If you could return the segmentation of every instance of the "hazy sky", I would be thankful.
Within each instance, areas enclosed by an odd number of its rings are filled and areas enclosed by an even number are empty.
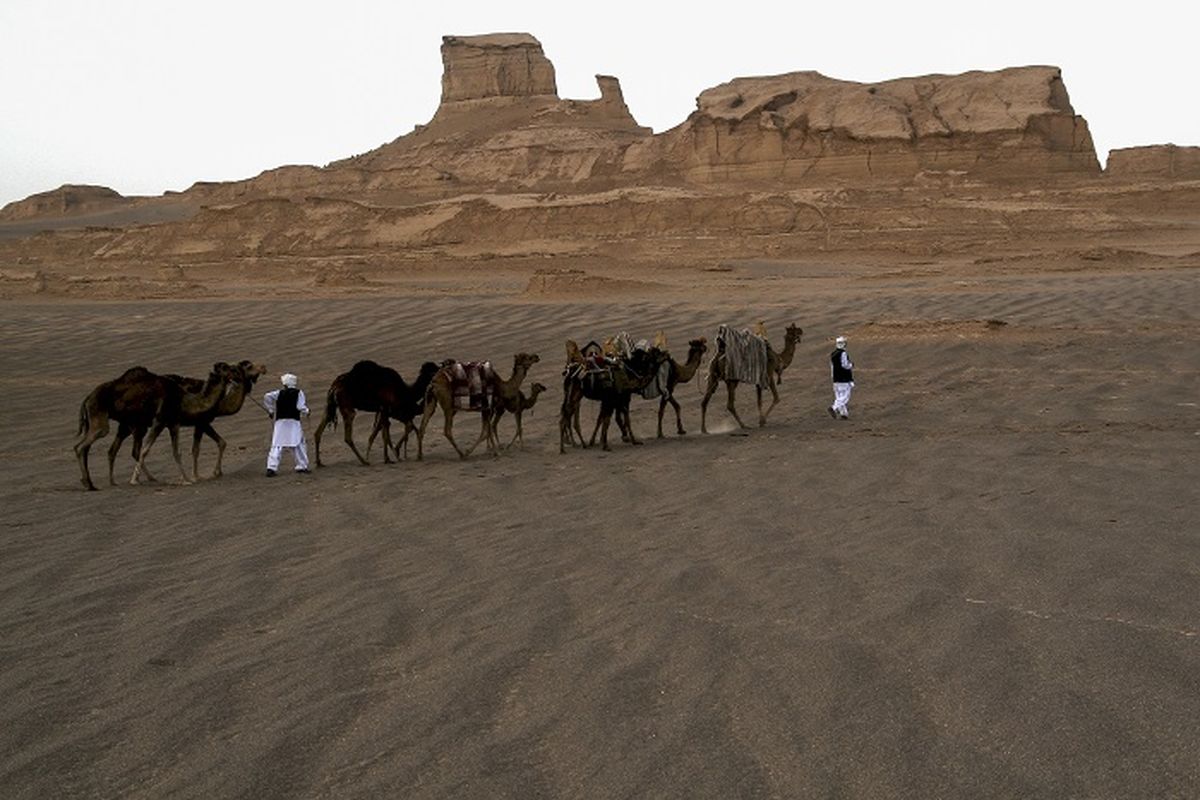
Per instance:
[[[441,35],[517,31],[536,35],[556,69],[560,97],[596,98],[595,73],[619,76],[628,105],[639,122],[661,132],[684,121],[701,90],[735,77],[807,70],[858,81],[1035,64],[1059,65],[1076,111],[1087,118],[1102,162],[1111,148],[1168,142],[1200,146],[1200,109],[1195,82],[1200,75],[1197,2],[1076,3],[1059,0],[984,2],[865,2],[715,3],[470,1],[420,2],[375,2],[104,0],[0,0],[0,204],[67,183],[101,184],[128,195],[184,189],[196,180],[237,180],[286,163],[322,164],[388,143],[431,117],[440,98]]]

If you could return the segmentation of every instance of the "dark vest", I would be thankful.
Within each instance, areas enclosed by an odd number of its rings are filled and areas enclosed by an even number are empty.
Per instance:
[[[277,397],[275,419],[287,419],[300,420],[300,415],[297,407],[299,395],[299,390],[294,388],[283,388]]]
[[[844,368],[841,363],[841,357],[845,351],[841,349],[835,349],[831,355],[832,375],[832,379],[834,383],[849,383],[853,382],[853,377],[852,370]]]

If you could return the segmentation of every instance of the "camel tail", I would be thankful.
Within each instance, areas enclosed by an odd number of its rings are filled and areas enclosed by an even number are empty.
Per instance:
[[[335,390],[332,385],[327,395],[327,403],[324,415],[323,423],[334,429],[337,429],[338,408],[335,395]]]
[[[78,425],[77,436],[82,436],[88,428],[89,422],[89,416],[87,412],[87,403],[86,399],[80,405]]]

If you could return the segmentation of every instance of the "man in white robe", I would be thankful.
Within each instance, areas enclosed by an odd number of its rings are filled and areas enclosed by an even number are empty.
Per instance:
[[[283,451],[288,448],[292,453],[297,473],[310,473],[304,433],[300,420],[302,415],[307,417],[309,413],[304,392],[298,389],[298,379],[296,375],[288,373],[281,376],[282,389],[269,392],[264,395],[263,408],[275,419],[272,441],[267,460],[267,477],[276,477]]]
[[[834,393],[834,403],[828,410],[832,418],[845,420],[849,418],[848,405],[854,385],[852,369],[853,365],[846,350],[846,337],[838,336],[835,341],[835,348],[830,357],[831,371]]]

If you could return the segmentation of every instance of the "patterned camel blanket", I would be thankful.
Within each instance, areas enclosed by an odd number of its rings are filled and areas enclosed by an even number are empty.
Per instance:
[[[753,333],[747,329],[737,330],[723,324],[718,329],[715,337],[718,354],[723,352],[725,356],[725,378],[762,387],[769,385],[768,366],[768,345],[766,339]]]
[[[447,369],[451,379],[453,406],[456,410],[480,411],[491,408],[495,400],[494,393],[497,376],[490,361],[481,362],[454,362]]]

